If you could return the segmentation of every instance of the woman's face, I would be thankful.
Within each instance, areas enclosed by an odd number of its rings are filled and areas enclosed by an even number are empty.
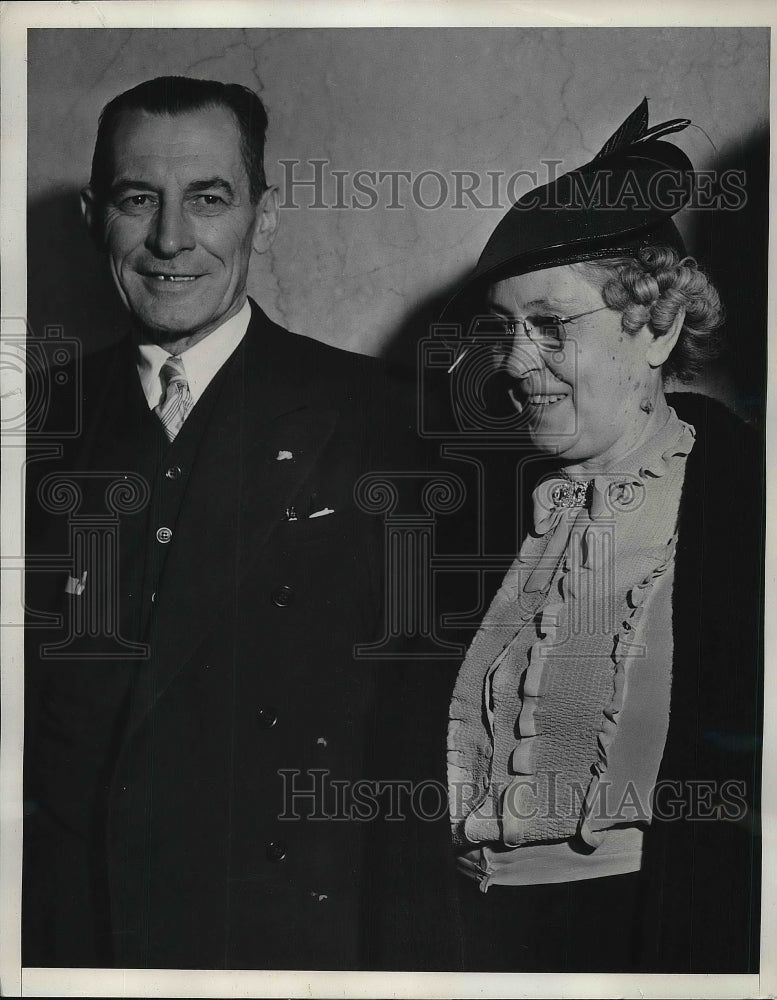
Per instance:
[[[564,265],[505,279],[491,286],[488,299],[489,311],[501,320],[526,320],[537,331],[554,317],[566,318],[591,313],[563,324],[566,338],[562,349],[542,348],[528,336],[522,323],[515,324],[513,337],[507,341],[501,362],[510,377],[509,395],[513,406],[521,411],[533,443],[541,451],[559,455],[565,464],[596,470],[633,448],[650,420],[646,399],[654,406],[661,391],[660,367],[651,367],[647,355],[655,339],[647,326],[633,335],[621,329],[621,313],[605,307],[600,290],[572,265]]]

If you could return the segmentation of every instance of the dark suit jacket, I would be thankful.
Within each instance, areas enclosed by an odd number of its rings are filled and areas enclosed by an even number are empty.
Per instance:
[[[379,363],[283,331],[254,305],[247,336],[198,402],[172,446],[144,401],[128,342],[91,357],[84,366],[82,434],[57,462],[40,461],[31,466],[28,505],[28,553],[43,564],[28,574],[28,607],[62,616],[61,628],[30,628],[27,648],[28,710],[25,764],[27,803],[23,948],[26,965],[230,968],[358,968],[363,824],[325,818],[337,813],[337,801],[304,794],[317,782],[360,777],[373,696],[372,667],[353,658],[353,643],[372,639],[380,610],[379,521],[357,510],[352,490],[362,472],[380,465],[389,401]],[[81,494],[76,511],[42,499],[48,473],[65,474]],[[80,577],[85,568],[89,575],[82,595],[64,594],[66,576]],[[86,634],[89,613],[111,637]],[[56,572],[44,572],[49,553],[60,559]],[[100,591],[103,611],[84,611]],[[92,541],[77,534],[89,522]]]

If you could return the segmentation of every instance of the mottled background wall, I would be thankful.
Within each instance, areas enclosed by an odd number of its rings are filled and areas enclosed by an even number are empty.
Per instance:
[[[48,29],[29,32],[29,316],[36,334],[48,324],[64,325],[67,334],[83,336],[88,350],[116,338],[121,317],[98,259],[80,225],[77,192],[88,176],[97,117],[103,104],[117,93],[155,74],[186,74],[244,83],[258,89],[269,111],[268,175],[299,208],[286,208],[272,254],[254,261],[249,289],[273,318],[297,331],[357,351],[376,354],[412,344],[460,277],[470,268],[504,208],[477,208],[464,196],[456,207],[456,172],[473,171],[480,179],[479,200],[491,204],[490,172],[536,168],[539,158],[562,160],[562,171],[586,161],[646,94],[652,123],[684,115],[700,125],[675,137],[699,169],[747,170],[747,205],[736,213],[686,213],[680,222],[694,252],[709,265],[724,294],[729,314],[727,333],[735,348],[709,375],[705,384],[749,416],[756,412],[762,387],[765,332],[766,184],[768,145],[768,29],[665,29],[415,28],[411,29],[189,30],[116,30]],[[441,181],[428,176],[414,196],[410,182],[400,181],[393,203],[390,182],[376,183],[377,204],[369,209],[352,207],[353,198],[369,203],[352,185],[357,171],[439,171],[449,189],[440,208],[423,208],[441,198]],[[312,160],[323,160],[323,208],[312,209],[313,191],[288,185],[291,158],[297,179],[313,177]],[[335,171],[344,171],[341,204],[339,209]]]

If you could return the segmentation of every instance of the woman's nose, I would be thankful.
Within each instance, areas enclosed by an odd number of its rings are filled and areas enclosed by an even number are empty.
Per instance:
[[[545,359],[543,353],[528,335],[523,325],[519,323],[511,340],[505,363],[505,368],[509,374],[516,378],[520,378],[534,371],[543,370],[545,366]]]

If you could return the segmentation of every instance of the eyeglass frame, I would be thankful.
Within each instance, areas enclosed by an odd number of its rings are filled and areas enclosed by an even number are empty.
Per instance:
[[[508,321],[511,325],[521,324],[527,337],[541,350],[552,351],[557,351],[561,349],[566,341],[566,331],[563,324],[575,321],[579,319],[611,308],[608,304],[594,309],[570,316],[564,317],[552,314],[550,318],[557,320],[563,330],[564,336],[559,342],[551,345],[532,338],[531,334],[536,328],[530,324],[527,318]],[[465,347],[458,352],[453,364],[447,369],[447,374],[452,374],[469,351],[469,347]],[[477,340],[477,336],[471,339]]]
[[[595,309],[569,316],[561,316],[554,314],[549,314],[549,318],[553,319],[559,325],[564,334],[563,338],[557,338],[557,342],[552,344],[542,343],[541,339],[535,339],[532,335],[538,328],[532,325],[528,318],[516,319],[508,321],[510,325],[522,325],[526,335],[539,349],[555,351],[563,347],[566,340],[566,331],[563,325],[612,307],[605,305]]]

